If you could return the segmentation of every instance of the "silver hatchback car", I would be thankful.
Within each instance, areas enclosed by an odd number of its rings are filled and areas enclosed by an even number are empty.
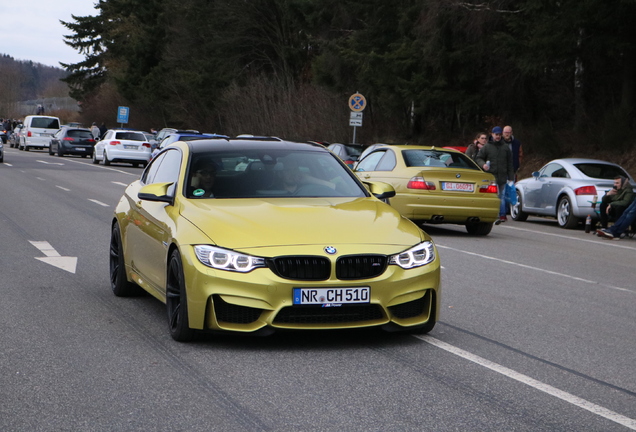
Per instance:
[[[636,190],[636,181],[619,165],[601,160],[572,158],[552,160],[539,170],[532,173],[532,177],[517,181],[516,186],[518,204],[511,209],[511,216],[513,220],[524,221],[531,215],[555,217],[562,228],[574,228],[589,215],[594,220],[599,220],[596,203],[613,187],[613,179],[617,176],[623,176],[629,179],[632,185]]]

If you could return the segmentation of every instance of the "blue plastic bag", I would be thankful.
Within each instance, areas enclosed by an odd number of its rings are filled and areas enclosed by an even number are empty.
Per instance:
[[[516,189],[513,182],[512,184],[511,182],[506,184],[505,189],[505,197],[506,203],[510,204],[512,206],[516,206],[518,203],[517,198]]]

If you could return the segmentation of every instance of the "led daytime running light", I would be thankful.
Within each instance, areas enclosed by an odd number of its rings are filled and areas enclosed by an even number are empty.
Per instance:
[[[426,265],[434,261],[436,256],[433,242],[429,241],[425,241],[407,250],[389,257],[389,264],[393,265],[397,265],[405,269],[409,269]]]
[[[202,264],[215,269],[222,270],[240,272],[246,273],[260,267],[265,267],[265,258],[253,256],[236,252],[231,250],[216,247],[207,245],[196,245],[194,247],[196,256]]]

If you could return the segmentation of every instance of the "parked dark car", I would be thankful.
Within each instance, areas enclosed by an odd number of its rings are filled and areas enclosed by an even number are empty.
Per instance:
[[[66,154],[73,155],[79,155],[83,157],[92,157],[95,143],[95,140],[90,129],[80,128],[64,127],[59,130],[52,136],[49,147],[49,155],[53,155],[56,154],[61,157]]]

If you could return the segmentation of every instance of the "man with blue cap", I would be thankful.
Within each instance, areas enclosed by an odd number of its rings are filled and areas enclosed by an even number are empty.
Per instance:
[[[510,148],[502,138],[502,128],[499,126],[494,126],[491,132],[491,137],[488,143],[481,148],[476,158],[477,164],[481,166],[483,170],[494,175],[499,190],[498,195],[501,201],[499,219],[495,222],[496,226],[503,222],[507,221],[507,207],[505,197],[505,187],[507,183],[514,184],[515,175],[513,166],[512,155]]]

